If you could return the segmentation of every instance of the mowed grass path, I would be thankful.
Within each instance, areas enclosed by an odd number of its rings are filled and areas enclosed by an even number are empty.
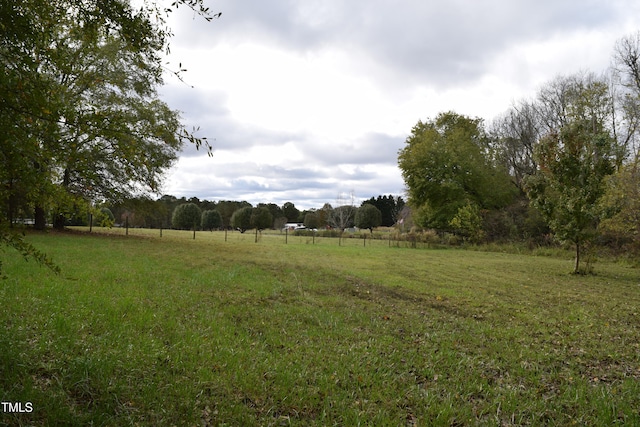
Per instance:
[[[570,276],[572,263],[566,259],[457,250],[390,248],[383,242],[365,247],[356,241],[340,246],[330,238],[309,245],[307,239],[294,238],[286,246],[281,236],[265,236],[256,244],[253,236],[236,234],[225,243],[223,233],[198,233],[195,241],[189,232],[165,232],[162,238],[155,234],[126,237],[51,233],[29,235],[27,239],[52,256],[62,269],[60,277],[9,252],[2,253],[8,278],[0,283],[0,402],[32,402],[33,413],[0,413],[0,425],[152,425],[156,426],[335,425],[417,426],[436,425],[640,425],[640,271],[601,261],[594,276]]]

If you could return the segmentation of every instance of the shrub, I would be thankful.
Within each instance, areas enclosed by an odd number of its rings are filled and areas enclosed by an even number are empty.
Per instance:
[[[97,225],[101,227],[107,227],[112,228],[115,222],[115,218],[114,215],[110,209],[106,207],[102,207],[97,211],[93,217],[93,225]]]

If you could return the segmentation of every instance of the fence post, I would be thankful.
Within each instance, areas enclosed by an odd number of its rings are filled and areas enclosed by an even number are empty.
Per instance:
[[[93,218],[93,214],[91,213],[89,213],[89,231],[91,234],[92,230]]]
[[[288,227],[286,227],[285,230],[285,244],[288,244]]]
[[[129,233],[128,232],[129,227],[128,218],[128,214],[125,218],[125,232],[127,237]]]

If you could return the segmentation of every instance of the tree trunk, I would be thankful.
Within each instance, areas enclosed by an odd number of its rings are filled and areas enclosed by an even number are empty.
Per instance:
[[[580,270],[579,271],[580,255],[580,240],[576,241],[576,256],[575,263],[574,274],[579,274]]]
[[[53,226],[55,229],[62,230],[64,229],[66,220],[65,216],[62,214],[57,214],[54,220]]]
[[[41,206],[36,206],[34,210],[34,229],[37,230],[44,230],[46,226],[46,217],[44,208]]]

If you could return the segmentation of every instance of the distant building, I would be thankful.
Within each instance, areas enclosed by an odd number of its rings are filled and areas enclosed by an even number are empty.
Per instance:
[[[288,231],[291,231],[301,229],[305,229],[303,223],[287,223],[283,226],[282,231],[290,230]]]

